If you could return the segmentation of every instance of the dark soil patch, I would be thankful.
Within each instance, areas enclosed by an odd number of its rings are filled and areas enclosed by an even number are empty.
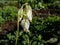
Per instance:
[[[16,31],[17,27],[16,29],[17,25],[17,24],[16,20],[14,21],[5,21],[5,23],[1,26],[2,30],[2,33],[1,31],[0,35],[6,35],[8,33]]]

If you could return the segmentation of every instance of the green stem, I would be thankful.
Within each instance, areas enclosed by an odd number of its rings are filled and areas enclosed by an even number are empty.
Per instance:
[[[18,39],[19,34],[18,36],[19,32],[19,16],[18,14],[17,21],[17,30],[15,36],[16,34],[16,40],[15,45],[17,45]],[[26,3],[22,5],[21,9],[24,7],[22,6],[29,4],[27,3]]]
[[[18,40],[19,28],[19,19],[18,21],[19,17],[18,16],[17,23],[17,27],[16,36],[16,40],[15,45],[17,45]]]

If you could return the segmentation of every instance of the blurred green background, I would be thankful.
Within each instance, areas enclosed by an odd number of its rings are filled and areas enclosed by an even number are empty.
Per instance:
[[[18,45],[60,45],[60,44],[57,43],[60,43],[60,17],[55,15],[54,16],[40,17],[38,13],[37,15],[39,16],[34,16],[33,14],[33,20],[30,26],[30,33],[27,33],[21,30],[20,29],[18,41]],[[60,9],[60,0],[0,0],[0,32],[1,30],[3,31],[5,30],[2,30],[2,27],[1,29],[2,25],[6,22],[4,21],[8,21],[8,20],[12,22],[13,20],[14,22],[15,18],[17,18],[17,14],[19,9],[21,6],[22,5],[25,3],[29,3],[31,5],[32,9],[36,10],[47,9]],[[3,45],[15,45],[15,40],[16,36],[15,35],[15,31],[10,33],[9,33],[3,36],[4,35],[0,35],[0,44]]]

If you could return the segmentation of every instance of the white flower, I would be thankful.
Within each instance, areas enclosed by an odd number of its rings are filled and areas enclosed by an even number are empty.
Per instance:
[[[22,26],[24,31],[27,32],[29,32],[29,29],[30,23],[28,19],[23,19],[21,22],[21,26]]]
[[[58,39],[56,38],[52,38],[48,40],[45,42],[53,43],[57,42]]]
[[[23,9],[21,9],[23,8],[19,9],[18,14],[18,21],[22,21],[21,20],[23,16]]]
[[[26,15],[30,22],[32,22],[32,7],[31,9],[30,5],[26,5],[25,9]]]
[[[30,7],[30,5],[27,4],[22,6],[20,10],[18,11],[18,17],[20,18],[18,20],[21,21],[21,25],[24,31],[26,32],[29,32],[29,26],[30,26],[30,22],[32,22],[32,8]],[[21,19],[23,19],[21,20]],[[25,7],[24,6],[25,6]],[[23,7],[24,7],[24,8]]]

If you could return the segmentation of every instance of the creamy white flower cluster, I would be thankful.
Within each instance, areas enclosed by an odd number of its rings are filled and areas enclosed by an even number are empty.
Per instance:
[[[30,21],[31,23],[32,21],[32,9],[30,5],[29,6],[27,2],[26,4],[22,5],[18,12],[18,21],[21,22],[21,25],[23,29],[25,32],[29,32]]]

